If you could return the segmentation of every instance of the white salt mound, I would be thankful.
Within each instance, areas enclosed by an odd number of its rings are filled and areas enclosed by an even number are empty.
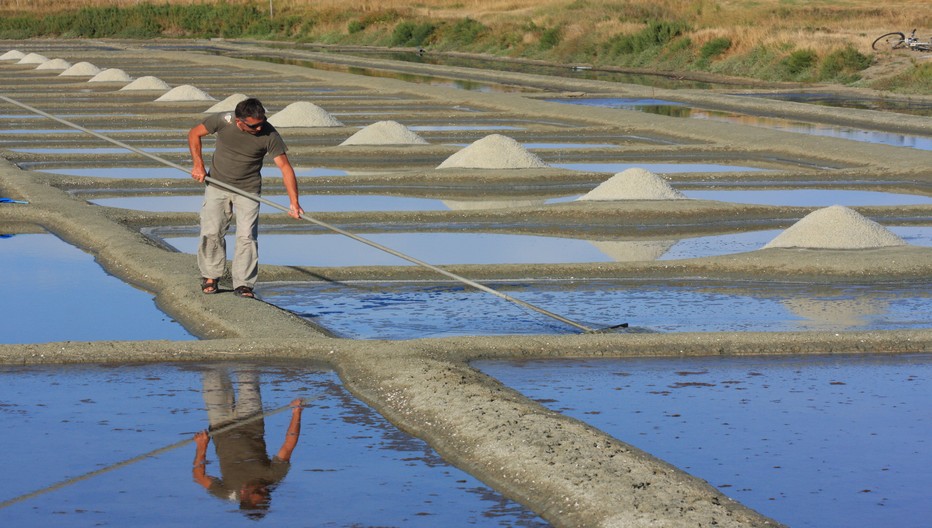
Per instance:
[[[23,58],[25,54],[17,50],[11,50],[4,53],[1,57],[0,55],[0,60],[19,60]]]
[[[449,157],[437,167],[438,169],[451,168],[509,169],[534,168],[544,168],[549,166],[538,157],[512,138],[498,134],[492,134],[477,141]]]
[[[133,80],[131,76],[130,76],[123,70],[115,68],[109,68],[102,71],[90,79],[88,82],[129,82]]]
[[[35,68],[38,70],[66,70],[72,66],[71,63],[63,59],[53,59],[40,64]]]
[[[672,240],[657,240],[655,241],[590,241],[597,249],[617,262],[653,261],[658,259],[666,253],[678,241]]]
[[[191,85],[182,85],[172,89],[155,100],[155,101],[160,102],[197,101],[214,101],[217,100],[205,92]]]
[[[886,247],[906,245],[906,242],[879,224],[844,206],[836,205],[817,210],[806,216],[772,240],[764,248],[861,249]]]
[[[327,111],[316,105],[309,102],[296,102],[287,106],[277,113],[268,118],[268,122],[275,127],[282,128],[321,127],[336,127],[343,126],[343,123],[330,115]]]
[[[138,90],[143,91],[169,90],[171,88],[168,84],[154,76],[145,76],[139,78],[119,90],[124,91]]]
[[[60,74],[60,76],[94,76],[102,71],[96,66],[88,62],[78,62]]]
[[[416,145],[427,144],[429,143],[417,134],[398,122],[389,120],[376,122],[366,127],[354,134],[340,144],[343,145]]]
[[[687,199],[686,196],[672,188],[665,179],[642,168],[631,168],[616,174],[588,193],[577,199],[583,201],[587,200],[594,201],[632,200],[672,200]]]
[[[42,55],[35,53],[30,53],[22,57],[18,62],[18,64],[40,64],[48,61],[49,59]]]
[[[214,105],[205,111],[204,113],[217,113],[234,111],[237,104],[242,101],[250,97],[247,95],[238,93],[230,96]]]

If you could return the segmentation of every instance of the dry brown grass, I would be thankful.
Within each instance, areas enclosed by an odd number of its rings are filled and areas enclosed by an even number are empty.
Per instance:
[[[393,10],[412,18],[423,17],[447,19],[470,17],[492,27],[519,28],[530,23],[542,27],[562,27],[564,40],[603,40],[614,35],[637,31],[647,18],[684,21],[695,31],[691,37],[700,43],[715,37],[728,37],[733,43],[730,54],[741,54],[759,46],[776,46],[792,42],[797,48],[830,49],[852,44],[861,51],[870,51],[871,37],[890,31],[908,31],[915,27],[924,35],[932,36],[932,1],[928,0],[878,3],[872,0],[444,0],[271,0],[276,13],[374,13]],[[137,4],[142,0],[5,0],[3,10],[22,12],[47,12],[91,6],[129,6]],[[342,31],[347,16],[325,16],[320,28],[335,31]],[[264,10],[270,3],[266,0],[224,0],[227,4],[254,3]],[[180,4],[219,2],[221,0],[151,0]]]

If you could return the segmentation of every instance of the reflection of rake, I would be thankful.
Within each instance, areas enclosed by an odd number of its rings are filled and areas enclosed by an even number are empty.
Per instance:
[[[97,470],[59,482],[45,488],[0,502],[0,510],[7,507],[68,486],[132,464],[148,458],[153,458],[159,455],[194,442],[193,437],[137,456]],[[278,414],[292,407],[291,403],[279,408],[263,412],[226,426],[207,432],[210,437],[223,433],[264,418]],[[323,396],[316,396],[309,399],[303,397],[301,405],[305,406],[309,402],[320,398]]]
[[[592,328],[522,300],[515,298],[486,286],[372,241],[316,219],[303,213],[300,218],[307,221],[402,259],[431,270],[472,287],[491,294],[523,307],[537,312],[587,333],[601,333],[628,327],[627,322],[599,329]],[[169,166],[190,174],[188,169],[160,157],[65,120],[4,96],[0,95],[0,99],[94,136]],[[290,212],[288,208],[254,194],[239,189],[206,176],[204,181],[284,212]]]

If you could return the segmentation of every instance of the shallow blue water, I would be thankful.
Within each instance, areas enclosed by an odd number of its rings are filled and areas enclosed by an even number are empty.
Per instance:
[[[704,480],[746,505],[791,527],[833,528],[894,526],[908,528],[927,527],[932,511],[928,493],[932,486],[932,448],[932,416],[929,409],[929,387],[932,382],[932,354],[901,356],[769,357],[528,361],[522,362],[482,361],[473,366],[552,409],[581,420],[673,464]]]
[[[768,170],[756,167],[721,164],[697,163],[622,163],[552,163],[551,167],[580,171],[594,172],[617,173],[632,168],[641,168],[657,174],[667,174],[701,172],[754,172]]]
[[[445,462],[425,443],[398,430],[377,413],[348,394],[333,372],[304,367],[188,364],[182,365],[47,367],[0,367],[0,404],[7,430],[0,438],[0,459],[7,477],[0,481],[0,526],[84,527],[89,526],[411,526],[546,527],[544,520]],[[210,425],[207,401],[234,401],[241,409],[257,398],[265,410],[282,407],[300,396],[309,400],[301,418],[301,431],[286,477],[273,487],[268,511],[241,510],[238,504],[210,494],[191,479],[195,445],[187,443],[118,468],[112,466],[158,449],[183,442]],[[287,411],[264,418],[264,443],[248,456],[275,455],[282,445],[292,412]],[[208,445],[206,474],[212,477],[231,478],[212,442]],[[96,471],[101,474],[74,482],[69,481]],[[34,492],[43,492],[25,500],[15,500]]]
[[[300,198],[302,207],[309,214],[316,212],[359,211],[399,211],[444,210],[448,209],[441,200],[421,198],[371,195],[325,195],[303,194]],[[137,210],[164,212],[199,212],[203,199],[201,195],[192,196],[156,196],[101,198],[89,200],[93,204]],[[263,197],[286,207],[290,204],[286,195],[265,195]],[[265,204],[260,204],[260,213],[277,213],[282,211]]]
[[[669,116],[711,120],[774,129],[819,136],[833,137],[863,142],[874,143],[913,148],[923,150],[932,150],[932,137],[859,129],[850,127],[793,121],[787,119],[752,116],[730,112],[710,111],[693,108],[681,103],[663,100],[651,99],[616,98],[576,98],[572,99],[551,99],[550,101],[559,103],[624,109]]]
[[[137,179],[154,178],[191,179],[190,174],[179,169],[165,166],[157,167],[108,167],[86,168],[59,168],[37,169],[37,171],[63,175],[103,178],[118,178]],[[347,171],[322,167],[313,168],[295,168],[296,175],[300,177],[309,176],[339,176],[346,175]],[[277,168],[266,167],[264,174],[272,176],[281,176]]]
[[[542,264],[674,260],[734,254],[758,250],[781,234],[783,230],[761,230],[733,234],[674,239],[640,240],[586,240],[573,238],[510,234],[445,232],[435,233],[354,233],[367,239],[434,265],[459,264]],[[405,260],[338,234],[304,234],[269,231],[259,235],[261,261],[266,264],[312,266],[369,266],[414,265]],[[916,226],[890,226],[889,230],[914,245],[932,246],[932,227]],[[184,253],[195,254],[198,242],[198,236],[169,236],[171,232],[161,231],[164,241]],[[227,236],[227,246],[229,255],[235,244],[232,234]]]
[[[597,330],[626,322],[637,331],[672,332],[823,331],[922,329],[932,328],[932,284],[827,285],[708,281],[699,280],[657,281],[592,280],[586,281],[479,281],[499,291]],[[260,283],[257,290],[262,299],[345,336],[360,339],[407,339],[439,336],[576,333],[575,328],[484,292],[455,283],[354,281],[343,283]]]
[[[95,262],[92,256],[50,234],[23,234],[0,239],[0,266],[7,280],[0,306],[0,343],[32,343],[66,341],[125,340],[143,340],[158,339],[181,340],[195,339],[183,327],[157,308],[152,294],[135,288],[108,274]]]

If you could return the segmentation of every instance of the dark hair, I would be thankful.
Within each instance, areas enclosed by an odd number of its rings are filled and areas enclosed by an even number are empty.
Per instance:
[[[265,109],[260,101],[256,98],[247,98],[236,105],[234,113],[235,117],[242,119],[250,118],[259,119],[265,118]]]

